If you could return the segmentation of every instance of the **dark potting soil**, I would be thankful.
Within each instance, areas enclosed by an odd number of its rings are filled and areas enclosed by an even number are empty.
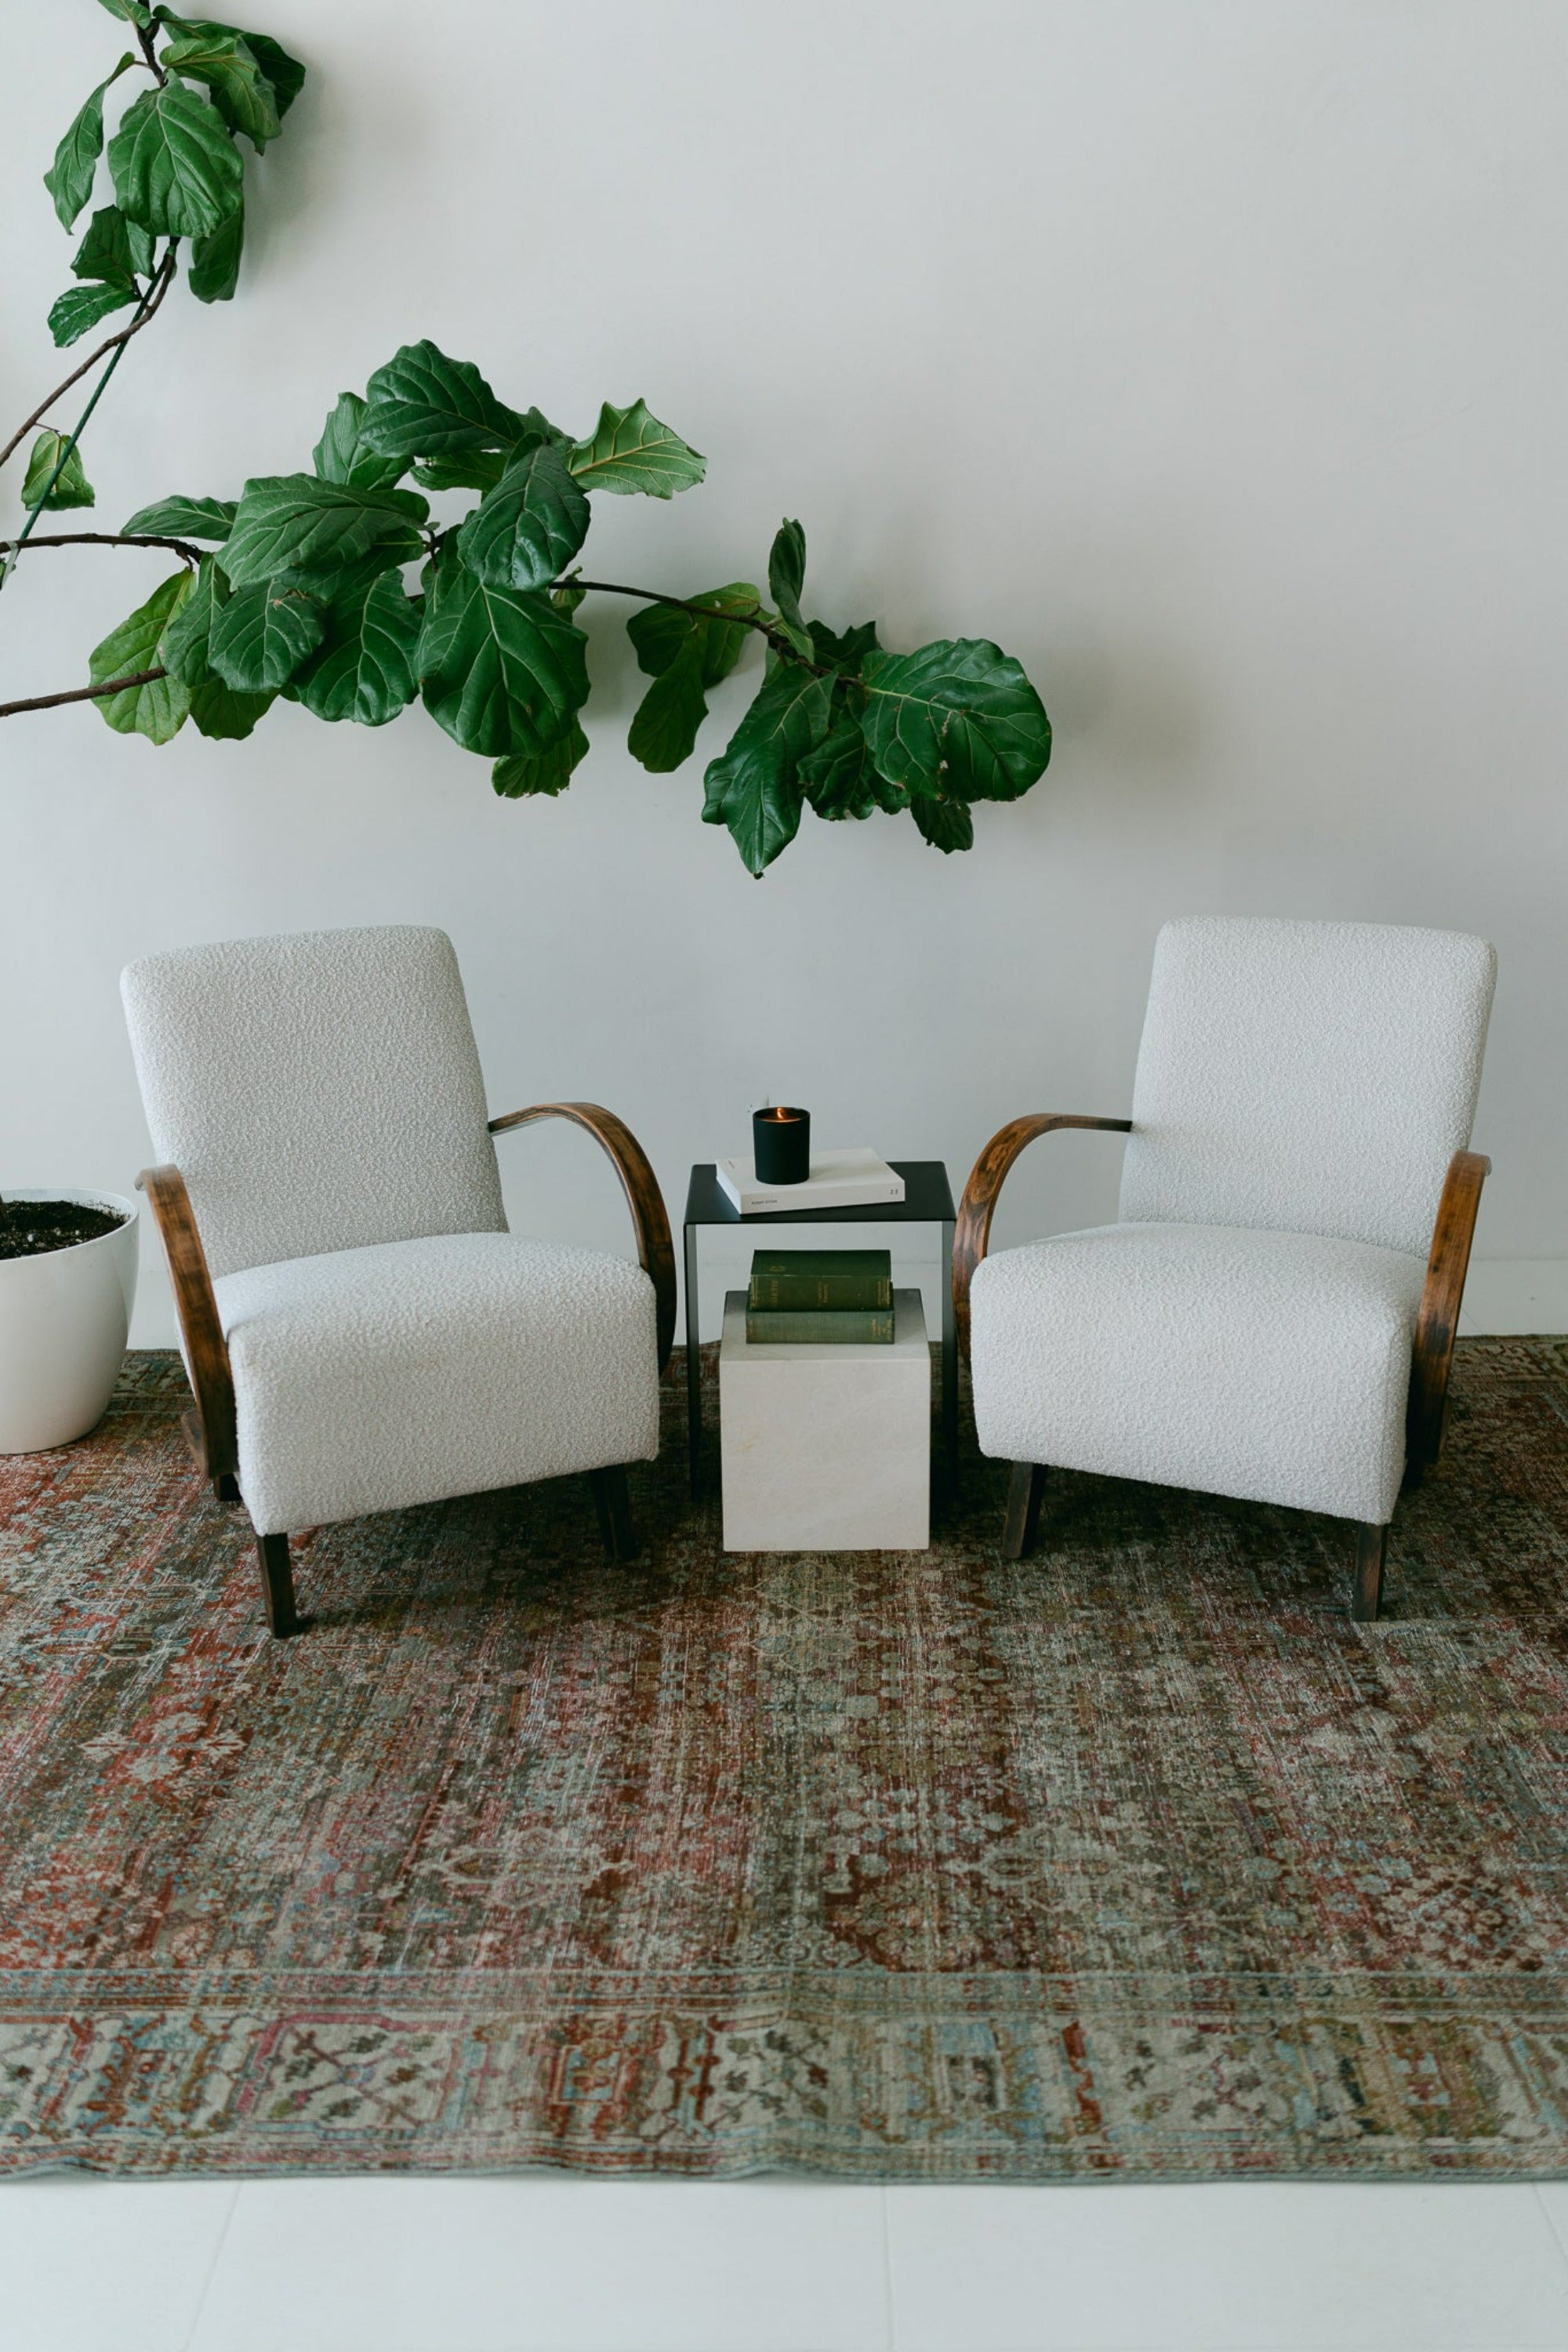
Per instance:
[[[68,1201],[5,1201],[0,1195],[0,1260],[47,1253],[100,1238],[120,1227],[126,1221],[121,1213]]]

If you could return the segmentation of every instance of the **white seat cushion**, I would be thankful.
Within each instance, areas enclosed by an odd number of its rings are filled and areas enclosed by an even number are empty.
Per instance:
[[[981,1449],[992,1456],[1142,1480],[1386,1523],[1402,1482],[1411,1344],[1426,1266],[1407,1252],[1307,1234],[1142,1222],[1069,1234],[992,1255],[976,1269],[972,1290],[972,1370]]]
[[[654,1287],[641,1267],[607,1254],[487,1232],[386,1243],[251,1267],[219,1278],[214,1287],[229,1349],[237,1400],[240,1489],[258,1533],[276,1533],[656,1455],[658,1404]]]

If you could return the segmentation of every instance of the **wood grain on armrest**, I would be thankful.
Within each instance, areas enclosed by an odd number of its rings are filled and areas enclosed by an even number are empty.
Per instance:
[[[1407,1485],[1416,1484],[1422,1472],[1438,1459],[1446,1424],[1449,1375],[1481,1190],[1491,1165],[1487,1156],[1462,1150],[1450,1161],[1438,1207],[1415,1335],[1406,1431]]]
[[[1055,1129],[1074,1129],[1129,1133],[1131,1120],[1064,1114],[1029,1114],[1015,1118],[996,1131],[979,1156],[966,1183],[957,1213],[952,1255],[952,1287],[959,1346],[967,1354],[969,1343],[969,1289],[974,1271],[986,1255],[994,1208],[1008,1172],[1024,1150],[1036,1139]]]
[[[676,1322],[676,1265],[671,1233],[662,1194],[649,1161],[630,1130],[616,1116],[602,1107],[586,1101],[539,1104],[488,1122],[492,1134],[546,1118],[558,1117],[577,1124],[591,1133],[617,1170],[632,1219],[640,1262],[655,1287],[658,1364],[661,1373],[670,1355]]]
[[[209,1269],[184,1180],[176,1165],[165,1164],[142,1171],[136,1182],[149,1198],[167,1260],[196,1406],[206,1475],[215,1479],[230,1476],[238,1469],[235,1400],[227,1349],[216,1303]]]

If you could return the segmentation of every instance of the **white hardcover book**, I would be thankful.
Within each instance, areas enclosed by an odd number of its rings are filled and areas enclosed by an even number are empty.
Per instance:
[[[756,1180],[752,1155],[736,1156],[716,1162],[719,1183],[742,1215],[903,1202],[905,1181],[868,1148],[811,1152],[809,1178],[795,1185],[763,1185]]]

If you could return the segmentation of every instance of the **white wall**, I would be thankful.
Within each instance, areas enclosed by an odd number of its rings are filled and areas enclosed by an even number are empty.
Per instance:
[[[1563,1091],[1564,478],[1567,16],[1555,5],[1089,0],[773,8],[724,0],[568,8],[531,0],[257,0],[259,19],[312,67],[283,141],[251,173],[252,247],[238,300],[206,311],[181,293],[128,357],[87,446],[106,527],[165,490],[234,494],[246,476],[302,467],[333,395],[421,333],[480,363],[504,397],[576,424],[638,394],[710,456],[709,484],[675,503],[599,501],[594,568],[679,589],[756,575],[781,513],[805,519],[818,610],[837,625],[877,614],[895,646],[941,634],[991,634],[1026,663],[1058,726],[1056,761],[1021,807],[980,811],[973,855],[942,860],[901,820],[804,831],[760,885],[699,816],[701,768],[746,690],[739,682],[686,772],[649,779],[623,751],[636,683],[616,608],[591,613],[594,755],[559,804],[498,803],[486,772],[416,711],[383,732],[326,728],[281,704],[245,746],[117,739],[89,709],[4,722],[1,1180],[129,1185],[147,1150],[114,985],[128,956],[187,940],[342,923],[432,919],[458,943],[495,1108],[564,1092],[607,1100],[645,1136],[678,1217],[689,1162],[741,1143],[749,1104],[767,1091],[813,1106],[819,1137],[947,1158],[956,1182],[999,1119],[1024,1108],[1124,1108],[1154,929],[1171,912],[1283,912],[1455,925],[1495,939],[1502,971],[1478,1139],[1494,1157],[1474,1300],[1483,1318],[1568,1327],[1568,1105]],[[42,322],[70,255],[37,178],[85,89],[113,61],[117,28],[89,0],[6,12],[0,95],[5,305],[0,417],[25,413],[59,369]],[[0,604],[0,699],[80,680],[88,647],[163,573],[158,557],[63,551],[29,556]],[[583,1139],[533,1134],[504,1147],[514,1215],[618,1244],[619,1199]],[[1111,1213],[1115,1147],[1083,1139],[1046,1147],[1018,1176],[1001,1235]],[[149,1264],[138,1339],[166,1336],[165,1294]]]

